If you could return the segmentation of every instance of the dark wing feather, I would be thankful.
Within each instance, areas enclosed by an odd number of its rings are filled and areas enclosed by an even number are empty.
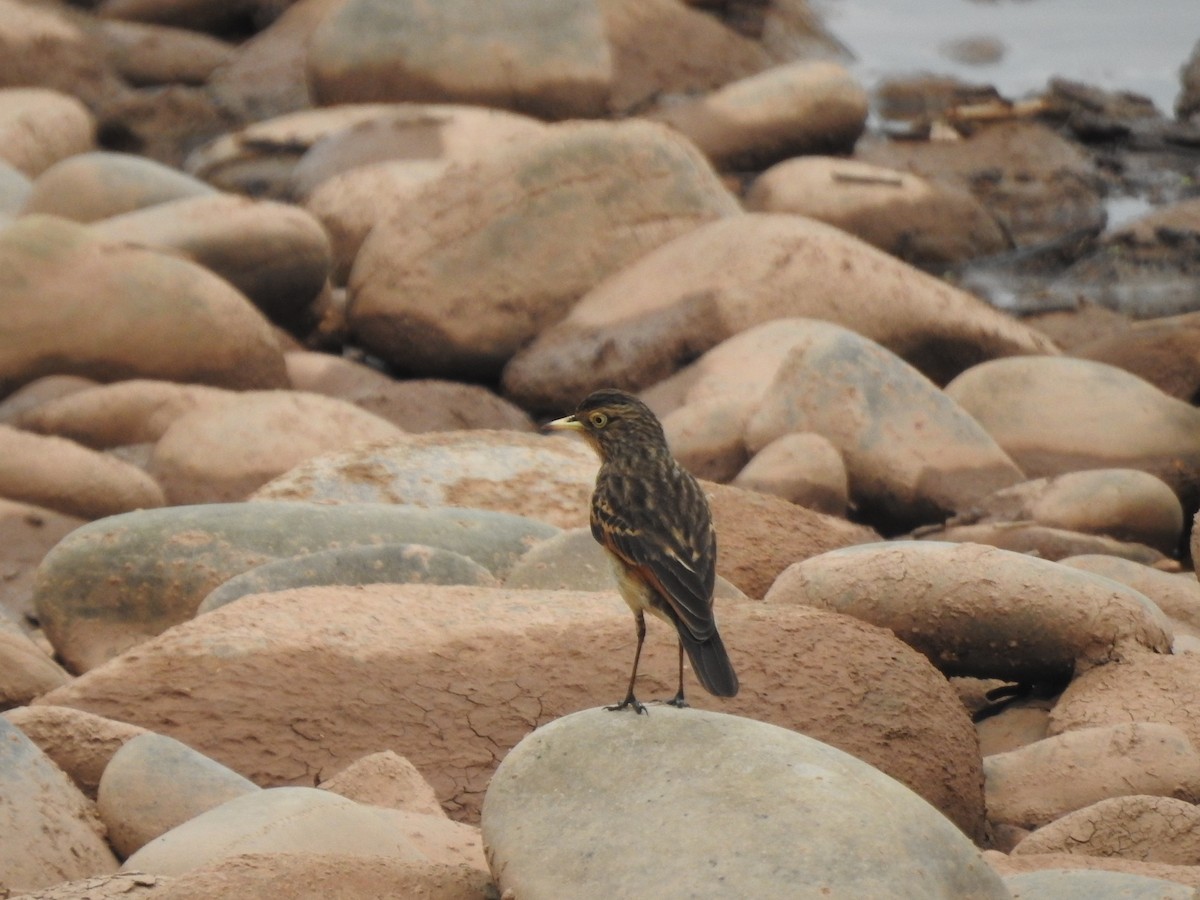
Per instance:
[[[684,471],[674,467],[665,484],[653,485],[635,475],[608,473],[599,480],[592,508],[591,524],[594,537],[653,587],[695,639],[704,642],[716,632],[711,603],[715,581],[716,544],[708,504],[698,483]]]

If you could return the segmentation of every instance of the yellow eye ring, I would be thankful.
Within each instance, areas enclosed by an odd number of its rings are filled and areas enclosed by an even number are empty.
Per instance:
[[[589,414],[589,420],[594,428],[601,429],[608,423],[608,416],[602,412],[597,411]]]

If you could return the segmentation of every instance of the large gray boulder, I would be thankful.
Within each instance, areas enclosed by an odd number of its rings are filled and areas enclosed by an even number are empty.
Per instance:
[[[977,850],[951,822],[902,785],[850,755],[798,733],[753,720],[704,711],[663,709],[644,717],[591,709],[559,719],[531,733],[506,756],[494,775],[482,810],[482,829],[489,865],[502,890],[528,900],[545,898],[694,897],[815,898],[822,897],[1009,898],[1008,891]]]

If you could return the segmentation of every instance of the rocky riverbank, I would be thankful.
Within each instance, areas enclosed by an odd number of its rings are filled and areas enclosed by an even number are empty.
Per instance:
[[[0,697],[0,896],[201,898],[234,896],[483,898],[705,896],[1186,897],[1199,887],[1200,597],[1192,522],[1200,506],[1200,49],[1181,64],[1181,97],[1171,118],[1140,98],[1059,80],[1031,99],[932,77],[896,79],[871,91],[852,77],[841,45],[802,4],[610,0],[418,4],[385,0],[106,0],[85,4],[0,0]],[[624,691],[635,632],[587,523],[596,459],[583,443],[536,430],[601,385],[637,391],[662,419],[674,452],[708,490],[719,539],[717,614],[743,689],[728,701],[690,690],[691,711],[651,703],[649,716],[598,711]],[[638,694],[673,692],[675,639],[652,622]],[[1147,209],[1114,221],[1123,198]]]

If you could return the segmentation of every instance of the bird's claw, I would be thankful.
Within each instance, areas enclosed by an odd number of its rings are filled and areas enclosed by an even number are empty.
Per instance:
[[[664,705],[668,705],[677,708],[689,708],[690,706],[682,693],[678,693],[671,699],[663,701]]]
[[[630,693],[624,700],[617,704],[604,707],[606,711],[619,711],[631,706],[637,714],[648,714],[648,711],[643,703],[639,701]]]

